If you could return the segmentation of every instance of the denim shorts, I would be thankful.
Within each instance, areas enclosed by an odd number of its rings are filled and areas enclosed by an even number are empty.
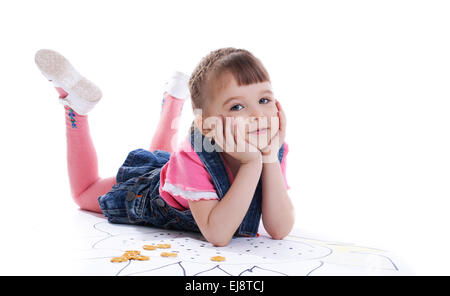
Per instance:
[[[190,210],[181,211],[167,204],[159,194],[160,178],[161,169],[168,161],[170,157],[170,153],[163,150],[156,150],[152,152],[142,149],[137,149],[130,152],[122,166],[119,169],[116,178],[116,183],[108,193],[98,197],[98,201],[103,214],[107,217],[109,222],[114,223],[145,225],[166,229],[182,230],[200,232],[200,231]]]

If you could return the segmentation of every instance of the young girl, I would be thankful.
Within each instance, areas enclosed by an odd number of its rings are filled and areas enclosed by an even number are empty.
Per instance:
[[[138,149],[131,151],[115,177],[99,178],[96,152],[89,132],[88,113],[100,100],[101,92],[94,84],[79,74],[66,58],[54,51],[44,49],[36,52],[35,61],[42,74],[54,84],[65,110],[68,169],[72,196],[81,209],[102,213],[113,223],[126,223],[181,230],[201,232],[208,241],[217,246],[227,246],[233,235],[256,237],[261,217],[267,233],[274,239],[283,239],[291,230],[294,223],[294,209],[287,193],[288,185],[286,181],[286,156],[289,148],[285,142],[286,124],[285,115],[279,102],[275,100],[268,73],[260,61],[245,49],[223,48],[211,52],[203,58],[190,77],[176,71],[166,85],[159,122],[149,149]],[[177,146],[178,121],[183,105],[189,94],[196,115],[189,132],[184,140]]]

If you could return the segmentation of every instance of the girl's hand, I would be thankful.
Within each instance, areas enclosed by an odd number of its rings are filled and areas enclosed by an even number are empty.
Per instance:
[[[277,99],[276,103],[275,103],[278,109],[277,113],[279,121],[279,127],[278,131],[270,141],[268,145],[260,150],[262,154],[262,159],[263,163],[272,163],[278,161],[278,152],[284,142],[286,134],[286,117],[284,111],[281,106],[280,102]]]
[[[225,118],[221,116],[219,121],[215,128],[213,137],[216,143],[222,148],[224,152],[243,163],[248,163],[254,161],[262,162],[262,156],[257,147],[247,141],[245,136],[246,134],[246,125],[243,118],[237,117],[238,118],[230,117]]]

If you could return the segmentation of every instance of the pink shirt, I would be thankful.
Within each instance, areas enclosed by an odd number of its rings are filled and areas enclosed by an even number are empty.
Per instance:
[[[172,152],[169,161],[163,167],[161,171],[159,192],[161,197],[171,206],[177,209],[182,210],[189,209],[188,200],[219,200],[212,178],[207,171],[198,155],[193,149],[188,136],[180,144],[176,151]],[[287,190],[290,189],[286,179],[286,158],[288,151],[288,144],[284,142],[285,148],[281,164],[281,168]],[[231,184],[233,181],[233,177],[230,169],[224,160]]]

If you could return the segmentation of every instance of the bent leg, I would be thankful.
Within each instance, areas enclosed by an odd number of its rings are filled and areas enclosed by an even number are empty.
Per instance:
[[[185,99],[180,99],[175,97],[171,95],[167,92],[164,93],[162,108],[158,125],[152,139],[149,151],[160,150],[164,150],[172,153],[175,149],[178,142],[177,139],[179,125],[179,121],[182,109]]]
[[[112,186],[116,184],[116,176],[112,177],[106,178],[99,178],[78,195],[73,195],[75,202],[79,205],[81,209],[101,213],[100,207],[98,203],[98,197],[107,193],[111,190]]]
[[[98,163],[96,151],[91,138],[88,123],[88,115],[79,115],[68,106],[64,106],[65,112],[67,147],[67,155],[68,171],[72,196],[74,200],[82,209],[101,213],[97,200],[98,196],[102,195],[108,192],[116,182],[115,176],[103,179],[98,176]]]

